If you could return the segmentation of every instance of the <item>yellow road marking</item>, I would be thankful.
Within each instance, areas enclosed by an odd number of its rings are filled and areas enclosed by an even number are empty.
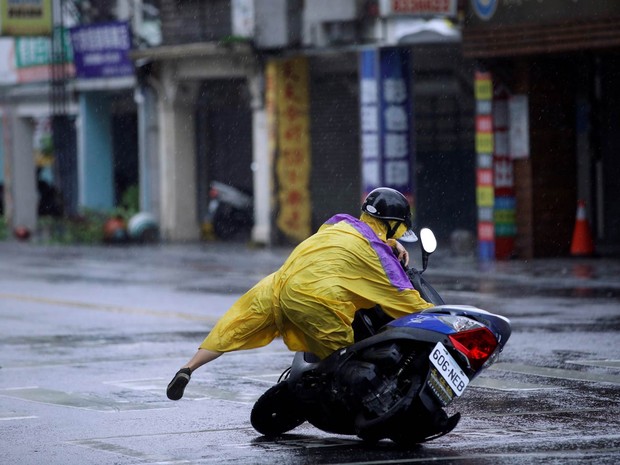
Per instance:
[[[218,318],[213,316],[204,316],[174,311],[160,311],[143,308],[84,302],[79,302],[68,300],[54,299],[24,295],[5,293],[0,293],[0,299],[37,303],[42,304],[77,308],[114,313],[130,314],[152,316],[168,318],[175,318],[193,321],[200,321],[214,324]]]

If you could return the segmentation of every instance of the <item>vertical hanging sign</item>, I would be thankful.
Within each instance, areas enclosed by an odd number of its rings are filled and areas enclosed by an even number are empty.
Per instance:
[[[516,205],[514,189],[513,162],[510,155],[510,144],[509,95],[508,90],[502,89],[495,92],[493,104],[494,152],[493,156],[494,170],[494,197],[495,249],[495,258],[500,259],[508,259],[513,257],[516,231],[515,218],[515,209]]]
[[[364,196],[373,189],[380,186],[390,187],[398,190],[407,196],[413,205],[414,190],[412,172],[414,157],[412,138],[412,106],[410,78],[410,51],[404,48],[391,47],[387,48],[369,48],[360,52],[360,95],[362,188]]]
[[[297,57],[276,62],[276,84],[277,132],[277,158],[275,162],[277,185],[278,212],[276,222],[279,229],[285,236],[294,241],[302,241],[311,234],[311,207],[309,186],[311,162],[309,126],[308,63],[305,57]]]
[[[379,93],[378,88],[379,84],[378,73],[378,52],[376,48],[360,51],[360,107],[361,161],[362,192],[363,196],[382,183],[380,165],[381,161],[379,145]]]
[[[495,235],[494,214],[494,186],[493,155],[494,147],[492,110],[493,88],[491,74],[487,72],[475,72],[476,123],[475,146],[477,162],[476,181],[476,192],[478,215],[478,256],[481,261],[488,261],[493,260],[495,255],[494,246]]]

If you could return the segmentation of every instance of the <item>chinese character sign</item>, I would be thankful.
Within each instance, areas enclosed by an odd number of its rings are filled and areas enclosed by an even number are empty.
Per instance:
[[[52,60],[51,37],[6,37],[0,38],[0,85],[7,84],[41,82],[50,81],[56,69],[62,68],[62,75],[69,77],[74,77],[74,69],[72,61],[72,55],[67,30],[56,29],[65,49],[64,60]]]
[[[484,261],[510,258],[514,252],[516,229],[515,209],[516,205],[513,174],[513,164],[510,154],[510,121],[508,109],[509,95],[502,87],[494,84],[492,75],[487,72],[475,72],[476,126],[477,181],[476,185],[478,216],[478,246],[479,258]]]
[[[404,15],[409,16],[413,15],[418,17],[439,16],[457,16],[457,0],[380,0],[379,4],[381,16],[385,16]]]
[[[126,22],[113,22],[93,25],[75,27],[70,30],[76,73],[76,77],[84,79],[93,78],[120,77],[133,75],[133,65],[129,57],[129,52],[131,48],[131,37],[129,27]]]
[[[494,188],[493,153],[494,149],[492,104],[493,100],[493,87],[491,74],[486,72],[475,72],[476,123],[475,144],[477,161],[476,192],[478,215],[478,250],[479,258],[483,261],[493,260],[495,253],[495,238],[494,207],[495,195]]]
[[[0,0],[0,34],[12,36],[39,36],[50,35],[52,31],[52,0]]]
[[[412,109],[410,85],[410,54],[408,49],[393,47],[388,48],[370,48],[360,52],[360,96],[362,179],[363,196],[378,186],[391,187],[400,191],[410,198],[413,196],[412,166],[414,162],[414,153],[411,142],[412,132]]]
[[[301,241],[311,235],[311,207],[309,186],[311,162],[309,131],[309,95],[308,78],[309,74],[307,58],[298,57],[275,62],[275,82],[268,85],[275,86],[277,125],[277,148],[276,171],[278,211],[276,224],[279,230],[292,240]]]
[[[516,220],[515,212],[516,204],[514,187],[513,164],[511,157],[509,104],[510,98],[508,91],[500,86],[498,88],[494,93],[493,106],[494,151],[493,155],[494,173],[494,196],[495,250],[495,259],[508,259],[512,257],[515,248]]]

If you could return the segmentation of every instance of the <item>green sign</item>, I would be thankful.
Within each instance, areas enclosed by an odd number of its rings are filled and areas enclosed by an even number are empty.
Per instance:
[[[15,39],[15,52],[16,66],[18,69],[52,64],[55,61],[62,61],[60,60],[53,60],[52,53],[51,39],[47,37],[19,37]],[[72,50],[70,44],[70,37],[67,30],[62,30],[63,48],[64,52],[63,54],[64,62],[68,63],[72,62]],[[56,29],[56,34],[60,33],[60,29]]]

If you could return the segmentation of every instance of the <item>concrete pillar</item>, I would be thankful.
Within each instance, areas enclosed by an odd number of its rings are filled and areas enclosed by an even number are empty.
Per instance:
[[[80,118],[78,128],[78,162],[79,206],[96,210],[111,210],[115,205],[114,192],[114,177],[110,109],[110,99],[105,93],[95,92],[85,92],[80,94],[79,107]]]
[[[197,217],[197,199],[195,130],[195,99],[198,87],[195,83],[177,81],[175,77],[174,64],[169,64],[162,69],[162,92],[159,99],[159,144],[161,148],[160,159],[161,175],[160,180],[161,204],[160,221],[161,235],[164,240],[177,241],[187,241],[198,240],[200,236],[199,223]]]
[[[34,129],[32,121],[28,118],[19,117],[15,112],[9,110],[4,128],[7,151],[5,155],[4,191],[5,214],[10,228],[21,227],[26,227],[32,232],[36,231],[37,221],[37,210],[38,196],[36,182],[36,171],[34,159],[34,148],[33,137]]]
[[[522,159],[517,159],[513,161],[514,179],[514,184],[516,203],[516,209],[515,213],[516,217],[517,235],[515,239],[515,246],[517,257],[524,259],[530,259],[534,257],[534,205],[535,201],[533,193],[533,178],[532,157]],[[512,92],[515,94],[528,94],[530,90],[530,69],[529,62],[525,59],[520,59],[515,64],[514,69],[510,70],[510,75],[513,76],[514,82],[512,86]]]
[[[5,167],[5,149],[2,137],[3,137],[4,133],[4,126],[5,128],[4,122],[0,116],[0,186],[3,188],[5,181],[4,177]],[[0,196],[2,191],[0,188]],[[2,215],[0,213],[0,218]]]
[[[253,116],[252,120],[253,140],[253,159],[252,168],[253,174],[254,226],[252,232],[252,240],[257,243],[271,245],[271,219],[273,215],[271,197],[272,181],[272,165],[269,150],[269,138],[267,118],[267,114],[264,103],[264,85],[263,70],[261,69],[249,79],[249,88],[251,93]]]
[[[150,86],[145,85],[136,91],[136,100],[138,107],[139,167],[140,205],[141,211],[149,212],[156,218],[160,218],[160,194],[159,190],[160,180],[158,135],[157,100],[156,90]]]

